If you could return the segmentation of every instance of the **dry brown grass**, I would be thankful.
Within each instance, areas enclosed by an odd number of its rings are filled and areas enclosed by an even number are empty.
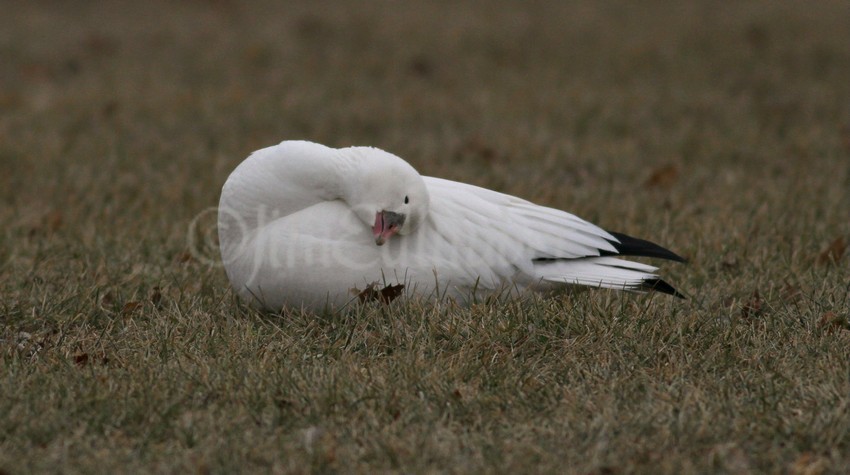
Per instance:
[[[841,473],[850,469],[850,256],[845,255],[850,213],[850,8],[844,1],[632,2],[357,3],[189,2],[9,2],[0,16],[0,214],[0,472],[358,472],[385,471],[634,473],[732,472]],[[688,301],[604,292],[488,303],[465,309],[406,302],[334,316],[263,315],[235,301],[221,270],[191,251],[187,234],[203,244],[212,227],[209,215],[190,233],[191,220],[216,202],[225,176],[250,151],[286,138],[304,138],[335,146],[374,144],[406,158],[425,174],[472,182],[575,212],[611,229],[653,239],[690,258],[689,266],[665,266],[664,275],[692,297]]]

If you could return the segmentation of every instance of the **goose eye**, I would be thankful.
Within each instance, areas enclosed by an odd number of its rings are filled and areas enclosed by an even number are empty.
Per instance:
[[[409,202],[409,197],[407,196],[405,196],[404,201],[405,204],[408,204]]]

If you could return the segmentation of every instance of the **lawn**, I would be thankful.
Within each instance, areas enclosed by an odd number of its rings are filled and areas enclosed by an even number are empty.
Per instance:
[[[847,473],[850,469],[850,237],[850,5],[846,1],[435,2],[39,1],[6,0],[0,18],[0,438],[0,473],[468,472],[653,473]],[[469,307],[410,300],[321,315],[292,311],[268,315],[237,300],[217,259],[214,207],[227,174],[250,152],[285,139],[306,139],[332,146],[374,145],[404,157],[423,174],[473,183],[572,212],[609,229],[653,240],[688,258],[688,265],[663,262],[661,275],[690,298],[600,291],[488,301]]]

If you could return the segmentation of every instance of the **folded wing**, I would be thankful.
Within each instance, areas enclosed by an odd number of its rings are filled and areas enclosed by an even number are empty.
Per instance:
[[[452,259],[471,276],[477,275],[485,286],[495,286],[508,281],[527,283],[545,282],[637,291],[653,290],[679,296],[678,292],[656,275],[657,267],[621,259],[614,256],[648,256],[683,261],[681,257],[655,244],[618,233],[612,233],[567,212],[537,205],[522,199],[471,185],[425,176],[431,199],[430,232],[434,240],[441,241],[441,247],[457,253]]]

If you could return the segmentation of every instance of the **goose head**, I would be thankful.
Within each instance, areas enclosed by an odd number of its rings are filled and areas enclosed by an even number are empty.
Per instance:
[[[397,234],[403,236],[412,233],[426,219],[429,209],[429,196],[424,180],[414,168],[401,158],[378,149],[367,147],[351,147],[349,150],[354,157],[354,179],[350,181],[347,201],[358,217],[362,221],[371,229],[376,245],[382,245],[393,236]]]

